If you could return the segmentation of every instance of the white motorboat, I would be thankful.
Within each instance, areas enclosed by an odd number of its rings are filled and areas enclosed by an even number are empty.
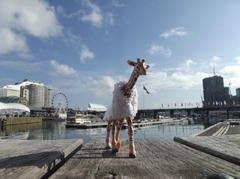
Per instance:
[[[91,122],[91,121],[88,115],[80,114],[76,114],[75,117],[75,123],[80,124],[90,124]]]

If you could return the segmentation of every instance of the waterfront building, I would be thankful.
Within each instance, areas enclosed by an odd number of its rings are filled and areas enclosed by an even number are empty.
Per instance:
[[[21,86],[20,89],[20,96],[19,103],[26,105],[29,105],[29,90],[25,87],[27,86]]]
[[[49,107],[49,105],[50,99],[49,101],[50,97],[50,89],[46,86],[44,86],[44,107]]]
[[[9,96],[5,97],[0,97],[0,102],[5,103],[18,103],[19,101],[19,97],[15,96]]]
[[[15,83],[14,85],[7,85],[0,88],[0,97],[12,97],[14,96],[19,98],[19,101],[17,102],[27,105],[32,108],[33,107],[41,108],[44,107],[49,107],[49,91],[50,91],[48,87],[42,83],[37,81],[27,80],[27,79],[19,83]]]
[[[203,80],[203,90],[204,98],[203,105],[206,106],[214,106],[225,105],[230,103],[230,100],[229,87],[224,87],[223,77],[219,76],[214,75],[216,76],[205,78]]]
[[[19,97],[20,93],[20,91],[18,89],[11,85],[6,85],[8,86],[5,86],[1,88],[0,89],[0,97],[5,97],[14,96]]]
[[[45,86],[41,84],[30,84],[24,87],[29,91],[29,106],[32,107],[49,107],[49,89]]]

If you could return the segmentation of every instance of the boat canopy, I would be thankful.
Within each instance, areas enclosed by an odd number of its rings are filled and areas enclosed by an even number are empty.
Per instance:
[[[99,104],[89,103],[87,110],[90,111],[104,112],[108,109],[103,105]]]

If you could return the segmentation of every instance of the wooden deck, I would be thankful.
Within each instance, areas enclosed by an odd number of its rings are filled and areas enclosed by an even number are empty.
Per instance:
[[[7,179],[7,178],[11,179],[15,178],[22,179],[30,178],[28,179],[39,178],[45,176],[47,176],[53,172],[67,160],[74,153],[80,148],[83,142],[82,140],[51,140],[47,141],[37,140],[0,140],[0,178]]]
[[[198,150],[215,156],[223,159],[230,162],[240,165],[240,134],[236,135],[232,135],[214,136],[203,136],[197,137],[199,136],[187,138],[181,138],[175,137],[174,139],[175,141],[188,146],[194,148]]]
[[[120,152],[117,156],[113,156],[110,151],[105,150],[103,144],[95,143],[90,143],[83,145],[82,149],[79,151],[58,170],[50,177],[54,179],[77,178],[162,178],[190,179],[201,178],[219,178],[216,176],[225,175],[229,175],[235,177],[240,176],[240,166],[221,159],[216,157],[175,142],[167,140],[136,140],[137,158],[134,159],[128,158],[128,147],[127,142],[124,142]]]

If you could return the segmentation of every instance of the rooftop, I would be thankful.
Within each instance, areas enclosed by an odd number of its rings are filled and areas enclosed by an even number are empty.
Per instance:
[[[41,82],[30,80],[23,80],[23,81],[19,83],[15,83],[14,85],[7,85],[3,86],[3,88],[8,89],[16,90],[20,90],[21,85],[22,86],[26,86],[32,84],[44,86],[45,85]]]

